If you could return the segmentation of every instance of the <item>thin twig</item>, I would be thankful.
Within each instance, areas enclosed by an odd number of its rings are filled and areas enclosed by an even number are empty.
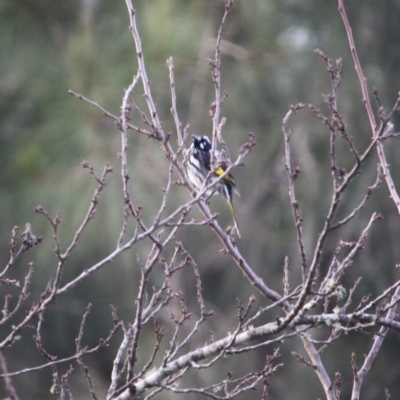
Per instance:
[[[351,52],[360,84],[363,96],[363,102],[366,109],[372,132],[374,139],[379,137],[379,131],[384,130],[388,121],[384,122],[379,129],[376,123],[368,92],[367,83],[367,79],[363,73],[360,61],[356,49],[351,27],[345,10],[343,0],[338,0],[338,8],[343,20]],[[396,190],[385,155],[382,142],[378,141],[376,145],[377,151],[381,166],[383,170],[383,175],[386,181],[391,197],[395,204],[399,213],[400,213],[400,198]]]

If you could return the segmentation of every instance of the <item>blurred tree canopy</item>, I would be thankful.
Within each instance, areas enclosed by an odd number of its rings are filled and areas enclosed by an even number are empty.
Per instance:
[[[137,70],[136,54],[128,27],[128,17],[124,1],[106,0],[1,0],[0,5],[0,123],[0,261],[7,263],[11,227],[31,222],[35,233],[44,236],[44,243],[32,251],[39,272],[33,279],[38,295],[54,271],[52,232],[43,217],[34,213],[35,206],[42,205],[52,214],[61,213],[61,238],[69,242],[86,212],[95,184],[79,164],[86,158],[99,172],[106,162],[119,169],[120,136],[113,123],[98,111],[68,94],[69,88],[118,114],[123,92]],[[245,165],[234,172],[242,196],[235,201],[242,237],[239,246],[253,266],[273,288],[280,288],[284,259],[287,254],[293,266],[299,261],[283,163],[282,119],[291,104],[299,102],[312,103],[324,110],[321,94],[330,92],[330,82],[324,64],[312,51],[319,47],[331,58],[343,58],[344,75],[338,105],[357,146],[363,148],[371,135],[354,68],[336,1],[304,0],[237,0],[227,25],[222,46],[222,89],[229,93],[221,113],[228,118],[223,134],[234,157],[250,131],[255,133],[257,146]],[[174,57],[178,110],[182,121],[190,125],[189,133],[211,135],[211,122],[208,112],[214,93],[207,60],[213,55],[216,34],[225,4],[218,0],[154,0],[134,2],[149,75],[165,132],[174,132],[166,58]],[[94,343],[109,327],[109,317],[103,311],[112,302],[122,316],[131,317],[138,273],[135,267],[144,249],[134,248],[90,280],[68,292],[68,306],[56,306],[46,317],[44,329],[51,329],[48,347],[61,356],[69,354],[87,303],[93,301],[92,323],[84,334]],[[398,94],[400,1],[395,0],[346,1],[359,55],[372,93],[373,85],[378,89],[383,106],[391,107]],[[309,110],[303,110],[293,124],[294,158],[302,170],[298,193],[304,212],[306,245],[312,247],[323,222],[331,192],[328,154],[329,132]],[[236,299],[247,299],[252,287],[239,283],[243,275],[229,259],[219,253],[220,246],[206,228],[188,227],[181,239],[195,257],[202,273],[205,299],[224,316],[213,323],[231,330],[230,316],[236,312]],[[386,219],[373,231],[371,248],[360,256],[365,273],[361,284],[373,291],[386,285],[390,266],[400,262],[399,217],[382,184],[376,196],[366,206],[365,213],[378,209]],[[101,211],[85,233],[65,270],[65,277],[74,276],[113,248],[121,225],[122,185],[116,174],[108,183],[98,207]],[[158,144],[132,133],[130,148],[136,202],[145,206],[142,213],[149,215],[161,202],[167,163],[154,150]],[[398,381],[400,364],[391,362],[389,371],[384,365],[400,357],[399,337],[391,334],[375,364],[363,399],[382,398],[382,387],[390,387],[393,398],[400,397]],[[271,399],[293,398],[306,399],[323,395],[317,379],[293,358],[289,365],[295,377],[303,377],[290,386],[282,373],[270,390]],[[370,162],[352,185],[346,204],[338,213],[345,216],[365,195],[359,189],[366,182],[373,183],[376,163]],[[22,398],[50,398],[50,378],[29,374],[15,379],[27,382]],[[331,356],[330,373],[340,369],[344,377],[352,375],[347,347],[353,339],[350,334]],[[92,366],[98,375],[98,382],[108,381],[115,347],[99,352]],[[387,152],[395,182],[399,182],[399,146],[393,141]],[[230,215],[221,199],[212,199],[212,206],[227,225]],[[172,195],[177,204],[190,196],[185,188],[176,187]],[[345,169],[353,165],[349,150],[343,150],[341,161]],[[102,287],[103,296],[94,302],[89,295],[94,287]],[[19,264],[13,272],[17,278],[25,274],[26,261]],[[244,368],[259,363],[264,354],[245,361]],[[182,280],[182,290],[190,294],[194,282]],[[26,335],[20,353],[33,351]],[[351,226],[343,239],[353,240],[355,225]],[[343,394],[348,393],[351,384],[343,378]],[[40,364],[43,358],[36,352],[30,356]],[[22,367],[18,358],[10,364],[14,369]],[[139,104],[144,101],[138,94],[135,99]]]

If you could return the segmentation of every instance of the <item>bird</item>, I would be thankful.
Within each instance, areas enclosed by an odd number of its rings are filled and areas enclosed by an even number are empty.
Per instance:
[[[187,171],[189,180],[197,191],[203,190],[207,176],[210,179],[208,183],[212,182],[222,175],[225,174],[215,185],[206,192],[207,197],[207,201],[217,192],[221,194],[226,200],[230,209],[238,236],[240,237],[240,233],[238,227],[235,210],[232,200],[232,193],[234,189],[237,194],[236,186],[236,182],[233,176],[230,172],[226,173],[227,165],[225,162],[221,161],[221,152],[215,149],[213,154],[216,161],[217,168],[210,174],[211,168],[211,156],[212,146],[208,136],[200,136],[192,135],[193,141],[188,151]]]

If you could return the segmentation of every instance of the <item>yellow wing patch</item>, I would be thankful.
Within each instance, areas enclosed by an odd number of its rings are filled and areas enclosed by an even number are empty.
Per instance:
[[[235,185],[235,181],[232,176],[228,173],[228,175],[227,173],[223,179],[228,182],[232,185]],[[225,169],[224,169],[220,166],[213,172],[218,176],[220,176],[224,174],[225,173]]]

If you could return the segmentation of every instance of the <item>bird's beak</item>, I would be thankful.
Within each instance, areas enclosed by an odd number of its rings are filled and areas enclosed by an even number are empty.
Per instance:
[[[200,139],[200,137],[195,135],[192,135],[193,141],[194,142],[198,142]]]

